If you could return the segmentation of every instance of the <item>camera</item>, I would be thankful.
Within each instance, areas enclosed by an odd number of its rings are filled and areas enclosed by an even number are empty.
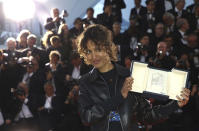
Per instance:
[[[67,10],[62,10],[60,18],[61,16],[61,18],[68,17],[69,14],[68,14]]]
[[[138,42],[137,45],[137,50],[144,51],[144,50],[148,50],[148,46],[144,45],[142,45],[142,44]]]
[[[3,58],[0,62],[0,65],[4,65],[2,66],[7,67],[9,65],[14,65],[16,62],[17,60],[18,59],[12,56],[9,56],[8,53],[3,53]]]
[[[135,52],[137,55],[137,56],[142,55],[144,51],[148,51],[148,46],[144,45],[142,45],[142,44],[138,42],[137,45]]]
[[[25,96],[25,91],[23,89],[19,88],[16,89],[16,91],[15,89],[13,93],[15,98],[18,98],[18,96]]]
[[[33,67],[34,63],[33,65],[32,61],[29,61],[26,66],[26,67],[33,68]]]

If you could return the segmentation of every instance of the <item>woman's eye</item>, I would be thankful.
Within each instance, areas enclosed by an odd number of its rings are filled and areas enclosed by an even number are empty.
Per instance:
[[[88,50],[87,52],[86,50],[86,54],[90,54],[92,52]]]
[[[97,48],[96,51],[99,52],[102,50],[99,48]]]

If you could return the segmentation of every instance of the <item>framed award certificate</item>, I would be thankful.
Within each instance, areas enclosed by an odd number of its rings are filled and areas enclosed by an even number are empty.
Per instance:
[[[131,91],[144,94],[144,95],[148,95],[150,97],[158,96],[160,99],[163,98],[177,100],[176,96],[178,95],[180,98],[180,96],[182,89],[186,87],[188,75],[188,72],[180,70],[174,69],[170,70],[172,71],[168,71],[152,68],[148,67],[148,64],[139,62],[132,62],[131,67],[131,76],[134,78],[134,82],[132,86],[132,90]]]

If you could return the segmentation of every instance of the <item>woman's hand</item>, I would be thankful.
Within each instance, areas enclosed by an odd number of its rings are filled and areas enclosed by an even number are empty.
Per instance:
[[[125,98],[128,96],[128,93],[131,89],[132,91],[132,86],[134,79],[131,77],[127,77],[125,80],[125,81],[121,90],[121,93],[124,99]]]
[[[178,100],[178,105],[179,107],[183,107],[184,106],[188,103],[190,94],[190,90],[186,88],[185,87],[181,93],[181,98],[178,96],[176,96]]]

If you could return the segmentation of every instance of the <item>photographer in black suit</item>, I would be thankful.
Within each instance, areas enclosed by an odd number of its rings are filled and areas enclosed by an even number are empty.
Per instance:
[[[59,26],[64,23],[65,23],[65,21],[63,17],[62,19],[59,15],[59,9],[58,8],[55,8],[51,9],[51,17],[47,18],[46,23],[44,26],[46,30],[48,30],[52,31],[56,34],[57,34]]]
[[[93,24],[96,24],[97,23],[97,19],[93,17],[94,13],[94,9],[90,7],[91,8],[87,8],[86,14],[87,12],[87,17],[81,21],[83,21],[83,23]]]
[[[157,50],[156,54],[154,58],[150,58],[149,61],[149,65],[153,67],[159,68],[167,70],[171,70],[174,66],[175,67],[176,62],[175,61],[174,59],[170,57],[167,51],[167,43],[163,41],[162,41],[158,43],[157,46]]]
[[[43,130],[43,131],[47,131],[56,129],[58,125],[62,118],[63,107],[64,103],[64,97],[59,95],[56,95],[54,90],[53,83],[52,83],[49,81],[44,84],[45,95],[38,96],[36,99],[37,103],[36,103],[34,108],[36,109],[39,116],[40,127],[41,126]]]
[[[51,51],[49,55],[50,62],[48,63],[46,63],[45,68],[46,79],[47,81],[51,81],[53,85],[54,91],[56,95],[60,95],[64,96],[67,92],[67,90],[65,88],[64,83],[66,74],[66,70],[63,66],[62,62],[61,61],[61,54],[57,51]]]
[[[187,19],[181,18],[177,20],[176,27],[177,25],[177,30],[173,32],[173,36],[174,44],[178,50],[176,50],[176,54],[178,58],[179,57],[181,56],[182,53],[183,55],[184,49],[187,45],[188,44],[187,39],[187,34],[189,30],[190,27],[188,22]]]
[[[186,18],[187,19],[189,15],[188,13],[184,8],[185,4],[185,0],[175,0],[175,7],[172,9],[167,11],[173,14],[175,18],[175,22],[180,18]]]
[[[140,20],[142,18],[145,13],[146,15],[147,9],[147,8],[141,5],[141,0],[134,0],[135,7],[131,9],[130,17],[132,17],[137,16]]]
[[[105,4],[103,9],[103,13],[97,15],[97,23],[105,26],[109,29],[112,30],[112,27],[114,20],[113,18],[115,17],[112,15],[112,5],[110,4]]]
[[[0,62],[1,68],[0,67],[1,79],[2,84],[3,82],[2,89],[8,90],[6,91],[8,92],[12,92],[10,91],[17,88],[17,85],[20,81],[24,70],[22,66],[17,63],[19,56],[20,58],[21,53],[17,51],[16,50],[16,40],[13,38],[8,38],[6,42],[8,48],[2,51],[1,52],[1,58]],[[13,82],[10,82],[11,81]]]
[[[3,52],[7,55],[9,59],[13,59],[13,60],[17,61],[18,58],[21,57],[22,53],[21,52],[16,50],[16,42],[15,38],[11,37],[9,37],[6,41],[7,49],[4,49]]]
[[[104,4],[104,8],[106,5],[111,5],[112,6],[112,10],[111,14],[113,15],[113,21],[115,22],[116,21],[122,23],[122,14],[121,9],[122,9],[126,8],[126,4],[125,4],[124,0],[105,0]]]
[[[34,116],[35,112],[32,109],[33,104],[32,101],[32,97],[27,94],[29,92],[25,91],[28,88],[26,87],[22,87],[24,84],[19,83],[17,88],[18,89],[14,90],[12,99],[5,105],[6,107],[5,118],[6,124],[6,128],[11,129],[18,129],[20,130],[22,128],[28,129],[33,128],[35,129],[37,124],[36,120]]]

